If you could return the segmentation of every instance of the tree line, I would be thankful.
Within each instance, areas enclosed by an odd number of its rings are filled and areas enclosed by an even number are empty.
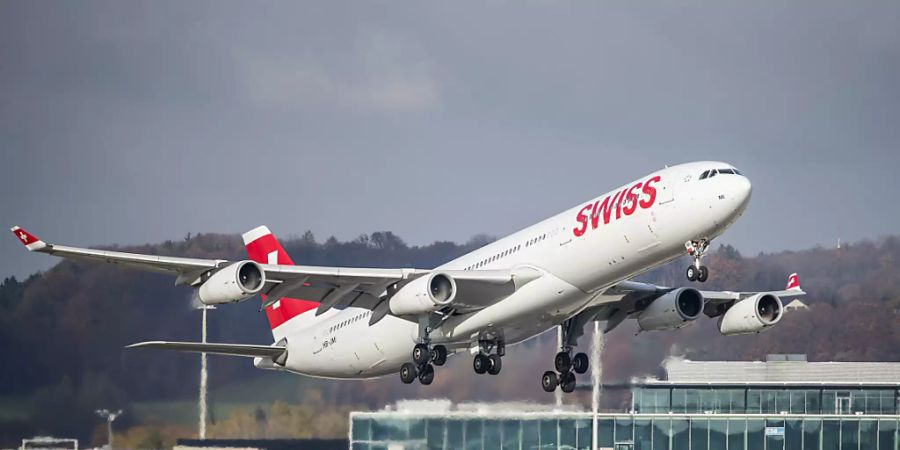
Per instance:
[[[100,407],[129,409],[136,401],[196,398],[198,366],[196,355],[123,349],[126,344],[147,340],[200,340],[200,316],[191,289],[174,286],[170,277],[101,264],[62,261],[51,269],[24,279],[6,278],[0,286],[0,341],[7,361],[0,373],[0,445],[11,445],[28,434],[55,434],[91,439],[99,423],[92,410]],[[603,359],[605,383],[624,382],[636,376],[659,375],[661,361],[671,354],[696,359],[759,359],[770,353],[807,353],[811,360],[900,360],[900,238],[890,237],[832,248],[786,251],[747,257],[731,246],[719,246],[705,261],[712,273],[704,288],[739,290],[782,289],[790,272],[799,272],[810,310],[786,315],[780,324],[764,334],[726,338],[717,333],[715,320],[704,320],[676,332],[637,333],[631,320],[608,335]],[[526,400],[549,401],[538,385],[540,374],[551,367],[556,338],[548,336],[509,348],[501,377],[474,377],[468,357],[456,357],[438,371],[433,386],[403,385],[394,377],[355,382],[326,382],[297,377],[297,391],[285,395],[286,402],[303,403],[311,395],[322,403],[315,411],[345,420],[347,407],[378,408],[399,398],[444,397],[457,401]],[[331,237],[321,243],[309,232],[281,240],[297,264],[429,268],[491,242],[491,237],[479,236],[464,244],[442,242],[412,247],[391,232],[377,232],[344,242]],[[219,308],[210,316],[209,341],[270,344],[271,334],[256,298]],[[128,251],[205,258],[246,258],[239,236],[197,233],[178,241],[124,248]],[[212,429],[224,438],[234,429],[243,436],[257,424],[268,432],[283,436],[281,423],[289,423],[308,411],[280,403],[257,414],[252,408],[234,417],[221,417]],[[242,358],[210,358],[212,389],[266,376]],[[686,258],[646,273],[638,279],[670,286],[685,285]],[[134,415],[125,414],[117,425],[122,428],[138,426]],[[626,399],[609,394],[605,407],[616,409]],[[333,427],[317,427],[339,435],[347,425],[344,421]],[[589,405],[589,398],[577,395],[569,400]],[[278,419],[279,411],[295,419]]]

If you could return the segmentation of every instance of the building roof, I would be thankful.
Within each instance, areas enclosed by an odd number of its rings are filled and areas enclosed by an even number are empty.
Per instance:
[[[671,357],[662,363],[667,375],[667,380],[646,380],[647,384],[797,384],[861,385],[865,384],[878,385],[900,385],[900,362],[809,362],[801,355],[772,355],[765,361],[694,361]]]
[[[807,305],[799,299],[795,299],[783,307],[786,308],[784,309],[791,310],[800,309],[804,310],[808,310],[809,306]]]

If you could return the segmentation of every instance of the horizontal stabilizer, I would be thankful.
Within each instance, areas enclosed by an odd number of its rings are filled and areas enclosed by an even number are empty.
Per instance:
[[[206,343],[185,342],[149,341],[129,345],[125,348],[144,348],[159,349],[225,355],[231,356],[256,357],[275,359],[280,357],[286,352],[286,348],[278,346],[273,346],[238,344]]]

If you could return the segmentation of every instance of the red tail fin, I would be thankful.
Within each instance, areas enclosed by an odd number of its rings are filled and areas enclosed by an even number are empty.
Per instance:
[[[294,265],[293,261],[271,232],[266,226],[260,226],[242,235],[249,259],[262,264]],[[288,320],[294,317],[318,307],[319,302],[289,298],[282,298],[281,300],[266,308],[266,315],[273,330]],[[267,296],[262,295],[263,302]]]
[[[786,287],[786,290],[801,290],[800,286],[798,274],[794,273],[789,276]]]

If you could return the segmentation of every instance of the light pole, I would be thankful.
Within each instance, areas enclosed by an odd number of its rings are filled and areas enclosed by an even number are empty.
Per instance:
[[[554,390],[555,402],[556,410],[560,411],[562,407],[563,395],[561,388]],[[561,351],[563,344],[563,325],[559,325],[557,328],[557,351]],[[559,379],[562,380],[562,378]]]
[[[121,415],[123,411],[119,410],[114,412],[112,412],[106,409],[101,409],[95,411],[99,416],[103,418],[107,421],[108,443],[108,449],[113,450],[113,438],[112,425],[113,421]]]
[[[597,449],[598,442],[597,427],[600,404],[600,391],[602,384],[602,354],[605,344],[605,337],[599,326],[599,321],[595,320],[592,338],[590,366],[592,370],[591,376],[592,392],[592,448]]]
[[[199,413],[199,429],[198,431],[199,439],[206,439],[207,407],[208,409],[207,394],[208,386],[207,359],[207,355],[204,351],[201,355],[201,364],[198,405]],[[202,310],[202,320],[201,343],[207,343],[207,316],[208,310],[215,309],[213,305],[203,305],[198,308]]]

